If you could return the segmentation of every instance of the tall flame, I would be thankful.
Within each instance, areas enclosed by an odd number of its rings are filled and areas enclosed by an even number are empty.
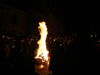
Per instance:
[[[40,29],[40,33],[41,37],[39,41],[37,42],[39,46],[38,50],[37,51],[37,56],[35,58],[45,59],[43,60],[48,61],[48,53],[49,53],[46,48],[46,40],[48,32],[47,30],[46,23],[44,22],[39,22],[38,30],[39,29]],[[42,56],[44,58],[39,57]]]

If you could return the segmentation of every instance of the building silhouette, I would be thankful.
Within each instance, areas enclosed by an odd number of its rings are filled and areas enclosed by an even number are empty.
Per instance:
[[[1,32],[5,30],[10,32],[10,34],[13,30],[14,31],[18,34],[22,33],[25,34],[30,37],[32,35],[38,35],[39,34],[38,31],[38,22],[44,20],[44,16],[40,13],[34,10],[31,10],[27,12],[23,11],[24,10],[17,9],[8,5],[3,3],[4,2],[0,2],[0,30]]]

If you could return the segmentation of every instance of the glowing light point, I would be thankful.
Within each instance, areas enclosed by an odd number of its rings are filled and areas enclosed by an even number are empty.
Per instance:
[[[67,43],[70,44],[70,42]]]
[[[2,36],[2,38],[5,38],[5,36]]]
[[[96,34],[95,37],[97,36]]]
[[[39,66],[42,68],[43,68],[43,65]]]
[[[93,35],[90,36],[93,37]]]
[[[52,40],[55,41],[55,40],[56,39]]]

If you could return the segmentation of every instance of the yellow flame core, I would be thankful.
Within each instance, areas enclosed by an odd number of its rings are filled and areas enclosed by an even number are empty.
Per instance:
[[[46,23],[44,22],[39,22],[38,30],[39,29],[40,29],[40,33],[41,37],[39,41],[37,42],[39,46],[37,53],[37,54],[36,58],[45,59],[47,62],[48,60],[48,53],[49,53],[46,48],[46,40],[48,32],[47,31]],[[43,58],[39,57],[40,55],[44,57]]]

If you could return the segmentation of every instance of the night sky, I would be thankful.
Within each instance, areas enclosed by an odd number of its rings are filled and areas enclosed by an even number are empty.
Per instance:
[[[2,0],[3,2],[16,8],[20,9],[24,11],[29,11],[27,10],[33,9],[43,14],[53,15],[56,16],[57,20],[58,18],[59,20],[62,24],[65,31],[66,32],[73,33],[73,32],[81,30],[81,28],[87,28],[87,26],[89,26],[92,31],[93,29],[91,29],[92,28],[90,27],[95,28],[94,31],[97,30],[99,33],[99,29],[98,28],[100,24],[99,19],[100,16],[99,1],[98,2],[96,1],[91,1],[93,0],[90,1],[86,0],[88,1],[80,0],[82,1],[70,0],[23,0],[25,1],[17,0]]]

